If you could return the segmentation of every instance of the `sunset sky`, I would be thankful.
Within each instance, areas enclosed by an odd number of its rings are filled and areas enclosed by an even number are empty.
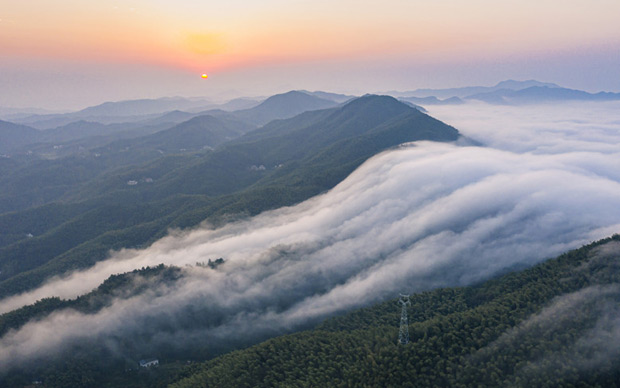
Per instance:
[[[536,79],[590,91],[620,91],[620,0],[539,0],[535,1],[447,0],[264,0],[260,1],[138,0],[115,1],[77,0],[25,0],[4,2],[0,10],[0,107],[41,107],[53,109],[77,109],[111,100],[182,95],[221,99],[244,95],[266,95],[293,89],[325,90],[358,94],[391,90],[410,90],[422,87],[447,87],[473,85],[491,85],[505,79]]]

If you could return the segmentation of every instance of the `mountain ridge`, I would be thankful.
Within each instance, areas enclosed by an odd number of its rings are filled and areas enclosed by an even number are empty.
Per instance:
[[[533,86],[524,89],[518,90],[501,89],[490,92],[475,94],[465,97],[468,100],[477,100],[493,104],[511,105],[512,104],[532,104],[561,101],[609,101],[620,100],[620,93],[603,92],[591,93],[579,90],[557,87],[537,86]]]
[[[611,314],[617,314],[617,303],[620,274],[616,263],[620,255],[620,235],[615,235],[568,252],[530,268],[498,277],[474,286],[433,290],[412,295],[408,321],[409,342],[404,345],[398,343],[401,306],[394,299],[326,320],[311,330],[273,338],[252,347],[223,355],[187,370],[170,388],[248,386],[262,387],[277,386],[386,386],[419,387],[451,386],[455,387],[540,386],[615,386],[619,377],[620,356],[611,350],[617,337],[610,333],[618,326],[606,318],[612,305]],[[594,342],[588,337],[593,329],[608,334],[607,340],[612,343]]]
[[[390,92],[386,94],[402,97],[430,97],[445,98],[456,97],[463,98],[475,94],[490,92],[501,89],[519,90],[534,86],[560,87],[557,84],[542,82],[534,80],[519,81],[511,80],[507,80],[501,81],[492,86],[470,86],[454,88],[438,89],[418,89],[410,91],[398,92]]]
[[[110,248],[117,249],[129,246],[140,246],[163,236],[170,227],[192,227],[208,218],[213,221],[231,214],[253,215],[265,210],[294,204],[331,188],[372,155],[403,142],[422,140],[455,141],[460,136],[457,130],[389,96],[362,97],[341,107],[306,112],[292,118],[274,121],[228,143],[194,154],[167,156],[133,168],[121,167],[81,183],[80,159],[72,159],[71,165],[79,169],[66,177],[66,190],[61,203],[54,204],[58,215],[45,218],[48,229],[37,227],[41,235],[22,239],[0,249],[0,296],[19,292],[40,283],[48,276],[73,268],[87,267],[104,258]],[[33,229],[39,218],[50,212],[34,209],[24,211],[23,229]],[[79,225],[97,225],[87,237],[81,239],[71,233]],[[14,217],[0,215],[0,228],[10,229],[9,223],[14,221]],[[88,211],[100,206],[111,218],[98,216]],[[109,157],[102,154],[84,160],[91,164]],[[51,248],[52,241],[64,241],[63,245]],[[363,112],[367,116],[361,121],[356,116]],[[30,251],[28,260],[18,258]],[[26,189],[32,180],[23,180]],[[63,173],[72,172],[62,168]]]

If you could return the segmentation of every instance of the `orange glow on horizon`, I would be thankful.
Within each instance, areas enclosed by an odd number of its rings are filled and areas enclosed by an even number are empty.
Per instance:
[[[579,7],[553,7],[560,0],[551,0],[549,4],[533,5],[495,3],[488,0],[474,0],[466,5],[454,0],[421,4],[391,0],[369,2],[365,8],[351,7],[353,0],[346,0],[337,4],[326,0],[273,5],[271,0],[261,4],[248,2],[239,8],[240,0],[214,8],[194,0],[182,0],[188,7],[171,6],[146,0],[131,0],[116,5],[70,0],[59,0],[53,4],[44,0],[32,0],[35,4],[14,1],[8,4],[0,24],[0,49],[8,58],[41,59],[51,58],[80,63],[96,63],[135,64],[164,67],[202,74],[205,68],[218,72],[236,69],[288,64],[348,61],[390,61],[405,60],[414,62],[469,61],[543,51],[551,47],[555,50],[586,46],[593,41],[620,39],[615,16],[620,9],[601,0],[585,2]],[[555,16],[551,20],[547,16],[551,10]]]

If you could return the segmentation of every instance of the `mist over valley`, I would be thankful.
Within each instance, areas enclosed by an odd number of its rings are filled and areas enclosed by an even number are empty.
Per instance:
[[[290,92],[267,99],[251,108],[186,114],[166,112],[141,124],[93,124],[92,128],[105,136],[55,131],[63,142],[51,158],[43,134],[54,129],[30,130],[6,124],[6,137],[20,131],[36,140],[15,140],[3,158],[0,227],[3,232],[0,250],[0,372],[7,376],[53,360],[106,354],[111,369],[152,356],[171,363],[185,359],[204,360],[287,333],[310,329],[329,318],[390,301],[401,293],[414,294],[444,287],[473,287],[499,275],[528,268],[570,250],[617,233],[620,228],[620,101],[570,101],[508,105],[471,102],[426,105],[427,114],[392,97],[369,95],[357,98],[326,93]],[[615,303],[615,277],[609,289],[592,288]],[[602,324],[616,324],[615,308]],[[510,334],[503,334],[497,343],[511,343]],[[529,377],[538,368],[518,372]],[[481,359],[495,351],[480,350]],[[585,336],[595,342],[595,329]],[[604,331],[616,340],[617,330]]]

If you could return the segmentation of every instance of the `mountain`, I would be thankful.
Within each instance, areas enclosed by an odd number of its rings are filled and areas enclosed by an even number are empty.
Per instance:
[[[237,98],[229,101],[225,103],[217,105],[216,108],[226,111],[232,111],[252,108],[258,105],[262,102],[262,99],[244,98]]]
[[[40,158],[50,160],[55,160],[74,156],[89,157],[100,153],[101,149],[111,150],[116,146],[123,144],[123,140],[133,139],[150,135],[170,128],[188,119],[176,122],[169,120],[129,123],[105,124],[86,122],[78,122],[69,124],[65,126],[43,131],[37,143],[30,144],[17,151],[22,153],[26,152],[31,158]],[[76,129],[83,125],[84,132],[66,133],[65,128]],[[57,130],[61,131],[60,135],[70,135],[64,141],[56,138]],[[125,161],[119,160],[113,165],[122,165]],[[145,161],[152,158],[148,157],[144,159],[139,158],[134,161]],[[109,144],[112,148],[105,148]],[[107,155],[111,152],[103,152]],[[190,118],[195,116],[191,114]]]
[[[201,114],[196,113],[192,113],[179,110],[172,110],[174,111],[167,112],[155,118],[149,119],[146,121],[150,124],[169,123],[177,124],[190,119]]]
[[[510,80],[506,80],[498,83],[493,88],[497,90],[505,89],[514,90],[519,90],[526,89],[532,87],[540,87],[555,88],[559,88],[558,84],[541,82],[534,80],[520,81]]]
[[[0,231],[13,235],[20,229],[22,238],[0,248],[0,295],[5,296],[32,288],[48,278],[71,269],[88,267],[105,258],[110,250],[145,245],[164,235],[170,227],[192,227],[207,219],[213,222],[233,214],[256,214],[265,210],[294,204],[334,187],[368,158],[390,147],[417,140],[454,141],[460,136],[457,130],[390,97],[369,95],[354,100],[343,106],[329,109],[306,112],[292,118],[273,121],[234,140],[200,153],[162,157],[141,165],[125,165],[111,169],[123,155],[123,151],[54,161],[53,168],[34,168],[27,174],[6,177],[2,182],[5,187],[18,188],[6,202],[8,207],[19,193],[23,199],[40,189],[37,182],[45,182],[44,199],[60,191],[62,202],[35,205],[18,212],[0,215]],[[159,140],[172,141],[175,131],[161,133]],[[128,149],[124,153],[131,157],[134,150]]]
[[[56,158],[62,155],[67,155],[88,147],[92,147],[114,140],[119,137],[134,137],[164,129],[160,126],[168,127],[174,124],[160,123],[134,123],[104,124],[83,120],[78,120],[62,126],[44,130],[38,130],[25,126],[20,126],[20,141],[15,142],[8,138],[3,144],[7,147],[6,152],[13,155],[28,153],[33,153],[37,155]],[[5,132],[5,136],[16,131],[11,132]],[[13,124],[14,129],[19,125]]]
[[[72,122],[66,125],[43,131],[41,133],[40,139],[37,141],[44,142],[51,142],[56,143],[69,141],[87,137],[96,136],[107,134],[109,127],[103,124],[95,122],[91,122],[84,120],[80,120],[78,121]]]
[[[191,99],[176,97],[171,98],[129,100],[116,102],[107,102],[74,112],[59,114],[37,114],[21,118],[17,121],[22,124],[26,124],[38,129],[48,129],[66,125],[76,121],[82,120],[96,122],[103,124],[134,122],[143,120],[159,116],[164,113],[175,110],[187,110],[191,109],[202,110],[209,108],[214,108],[215,104],[203,99]]]
[[[252,128],[249,124],[238,121],[227,120],[207,115],[194,117],[170,128],[149,135],[126,140],[118,141],[107,146],[107,148],[113,147],[120,148],[129,148],[133,150],[145,149],[152,150],[159,150],[169,153],[192,151],[215,147],[225,142],[238,137]]]
[[[77,121],[81,121],[96,122],[100,124],[136,123],[160,116],[163,112],[147,115],[119,116],[98,115],[96,116],[85,116],[77,115],[75,113],[70,113],[46,115],[35,115],[26,117],[16,120],[16,122],[41,130],[47,130],[67,125]]]
[[[212,109],[235,110],[251,108],[261,102],[251,98],[239,98],[233,99],[224,103],[215,103],[204,98],[165,97],[157,99],[146,99],[130,100],[115,102],[106,102],[97,106],[89,107],[74,113],[75,117],[104,116],[110,116],[114,117],[125,116],[143,116],[178,110],[193,112],[203,111],[207,108]]]
[[[438,105],[461,104],[468,100],[475,100],[493,104],[530,104],[561,101],[603,101],[620,100],[620,93],[599,92],[594,94],[583,91],[564,88],[552,83],[546,83],[533,80],[523,81],[505,80],[491,87],[476,86],[445,89],[419,89],[407,92],[390,92],[391,95],[398,96],[404,101],[422,105]]]
[[[452,97],[442,100],[439,99],[433,96],[427,97],[401,97],[400,100],[408,102],[415,104],[426,105],[454,105],[463,104],[466,102],[458,97]]]
[[[60,112],[39,108],[16,108],[4,107],[0,106],[0,118],[7,121],[16,120],[25,117],[37,114],[41,114],[42,115],[47,114],[60,113]]]
[[[7,388],[21,386],[37,377],[48,386],[77,387],[85,381],[95,381],[102,386],[125,386],[142,387],[165,386],[172,388],[199,387],[347,386],[398,387],[449,387],[551,386],[612,387],[620,377],[620,354],[617,350],[620,289],[620,235],[615,235],[561,255],[530,268],[512,272],[472,286],[437,289],[414,294],[409,297],[410,305],[406,307],[408,340],[406,344],[399,343],[402,305],[394,299],[332,317],[306,330],[273,338],[249,347],[224,354],[202,363],[192,363],[183,361],[201,354],[189,346],[184,352],[160,353],[161,367],[145,371],[136,370],[136,360],[120,355],[124,348],[132,348],[142,341],[127,338],[112,353],[96,340],[78,341],[65,349],[60,356],[40,359],[24,368],[0,372],[0,383]],[[147,293],[153,288],[174,287],[175,283],[186,281],[180,269],[161,265],[111,276],[92,292],[71,300],[49,298],[0,316],[0,337],[35,320],[74,312],[90,315],[107,308],[118,298],[133,298]],[[202,311],[189,305],[186,316],[174,316],[174,323],[190,330],[201,325],[201,320],[209,318],[210,310]],[[211,262],[205,265],[217,272],[217,264]],[[146,351],[133,350],[138,354],[151,354]]]
[[[318,97],[324,99],[330,100],[335,102],[340,103],[346,102],[355,98],[357,97],[355,96],[328,92],[321,91],[317,91],[309,92],[311,91],[302,90],[302,92]]]
[[[620,354],[617,350],[620,289],[620,236],[615,235],[526,270],[513,273],[470,287],[441,289],[411,295],[408,320],[409,344],[398,344],[401,307],[396,299],[325,321],[312,330],[278,337],[252,347],[227,354],[185,371],[181,380],[169,386],[173,388],[204,387],[342,386],[403,387],[459,387],[550,386],[615,387],[620,378]]]
[[[54,162],[34,164],[27,171],[21,171],[3,179],[6,190],[0,190],[0,211],[25,209],[31,204],[41,205],[49,201],[59,199],[80,181],[84,184],[103,172],[122,165],[142,163],[161,157],[163,153],[195,151],[204,147],[211,148],[256,127],[258,123],[291,116],[304,111],[326,106],[333,106],[337,103],[298,92],[292,92],[273,96],[254,108],[229,112],[221,110],[210,110],[205,113],[191,113],[176,110],[147,120],[115,124],[104,124],[82,120],[39,132],[30,131],[32,136],[23,136],[20,143],[4,142],[8,146],[27,146],[35,158],[58,159]],[[151,107],[167,107],[170,101],[179,102],[174,99],[143,100],[104,104],[81,112],[102,113],[101,109],[112,114],[127,112],[128,108],[146,104]],[[27,190],[28,186],[44,174],[57,179],[46,179],[46,183],[37,190]],[[68,161],[60,158],[87,158],[81,163],[71,162],[69,166],[58,167]],[[176,128],[157,134],[150,138],[140,138],[170,128],[176,124]],[[79,165],[89,163],[90,174],[86,174]],[[212,115],[217,117],[189,120],[198,116]],[[231,104],[248,104],[248,100],[239,100]],[[218,130],[205,128],[211,125],[220,126]],[[61,120],[67,120],[71,117],[64,115]]]
[[[34,204],[38,205],[57,200],[74,190],[76,186],[86,185],[100,174],[126,166],[144,163],[161,158],[164,154],[187,153],[213,147],[239,136],[254,127],[242,122],[209,116],[199,116],[174,126],[157,131],[158,126],[148,126],[131,128],[131,125],[107,125],[85,122],[76,122],[63,127],[37,132],[38,136],[29,140],[38,143],[27,145],[34,160],[18,169],[10,171],[0,178],[3,187],[0,191],[0,213],[8,211],[25,210]],[[36,189],[31,188],[36,181]]]
[[[505,105],[518,104],[532,104],[549,102],[568,101],[605,101],[620,100],[620,93],[601,92],[594,94],[583,91],[563,88],[559,87],[538,86],[534,86],[525,89],[517,90],[500,89],[495,91],[476,94],[465,97],[465,99],[482,101],[493,104],[501,104]]]
[[[171,98],[133,100],[115,102],[108,102],[75,112],[63,114],[33,115],[19,119],[19,123],[29,125],[38,129],[48,129],[66,125],[72,122],[80,120],[92,121],[104,124],[136,122],[156,119],[164,114],[177,110],[192,112],[196,115],[213,114],[216,109],[223,112],[234,111],[238,119],[243,120],[258,126],[275,119],[287,118],[308,110],[321,109],[337,105],[334,101],[295,91],[273,96],[259,104],[255,99],[235,99],[223,104],[214,104],[206,100],[197,99]]]
[[[181,116],[186,120],[195,116],[208,114],[230,118],[233,113],[236,119],[248,122],[256,126],[262,125],[274,119],[288,118],[308,110],[322,109],[338,105],[335,101],[296,91],[292,91],[284,94],[275,95],[261,102],[254,99],[242,98],[232,100],[222,104],[215,104],[203,99],[168,98],[132,100],[116,102],[108,102],[75,112],[59,114],[33,115],[19,118],[17,123],[28,125],[36,129],[45,130],[68,125],[74,122],[85,121],[95,122],[101,124],[113,124],[126,123],[160,124],[167,120],[171,120],[175,123],[179,122]]]
[[[9,122],[0,120],[0,153],[10,153],[16,149],[36,141],[40,133],[36,129],[23,125],[16,124]]]
[[[336,102],[297,91],[292,91],[275,95],[268,98],[258,105],[252,108],[234,111],[235,116],[242,120],[258,125],[263,125],[273,120],[278,119],[290,118],[305,111],[323,109],[335,106]]]
[[[170,98],[130,100],[115,102],[106,102],[97,106],[89,107],[74,113],[75,117],[103,116],[135,116],[155,114],[173,110],[183,110],[208,106],[213,104],[209,101],[204,99],[191,99],[176,97]]]
[[[440,99],[444,99],[452,97],[457,97],[461,98],[476,94],[492,92],[500,89],[519,90],[537,86],[540,87],[548,87],[550,88],[559,87],[558,85],[551,83],[546,83],[533,80],[521,81],[507,80],[500,82],[494,86],[489,87],[483,86],[473,86],[456,88],[440,89],[419,89],[411,91],[401,92],[390,92],[388,94],[400,97],[436,97]]]
[[[274,121],[233,141],[212,153],[186,171],[177,171],[174,177],[164,187],[157,185],[162,192],[181,192],[187,194],[197,194],[222,195],[247,185],[276,178],[283,181],[285,172],[301,169],[305,170],[313,164],[296,162],[315,156],[327,147],[339,145],[345,160],[357,153],[366,152],[366,158],[382,149],[405,142],[423,139],[443,141],[456,140],[459,132],[390,97],[384,96],[365,96],[352,101],[342,107],[329,110],[310,111],[290,119]],[[341,141],[353,139],[362,135],[369,149],[347,150]],[[331,155],[329,167],[346,170],[347,174],[338,174],[338,181],[354,169],[340,163],[334,163]],[[252,170],[252,166],[265,166],[259,171]],[[309,179],[298,184],[310,185],[313,181]],[[325,186],[329,187],[338,182],[331,182]],[[227,170],[226,174],[222,176],[222,169]]]

